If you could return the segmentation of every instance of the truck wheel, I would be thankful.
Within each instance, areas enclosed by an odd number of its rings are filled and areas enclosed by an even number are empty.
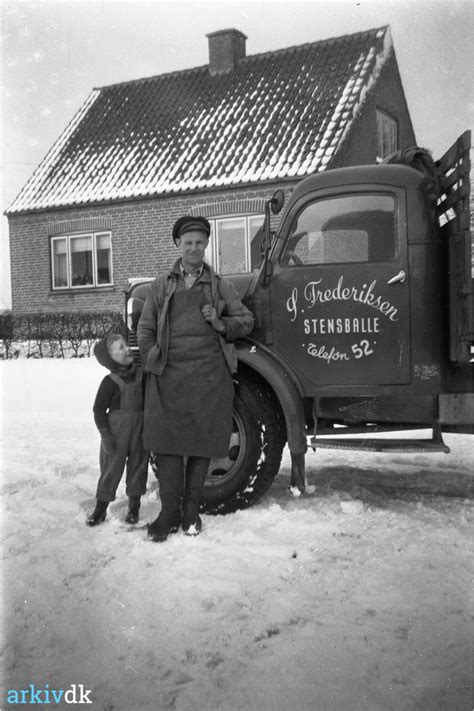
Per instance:
[[[230,439],[228,456],[223,459],[213,459],[210,464],[201,502],[201,511],[212,514],[224,514],[249,507],[259,499],[270,487],[279,470],[283,450],[286,440],[285,423],[278,403],[252,379],[242,378],[236,389],[234,400],[233,432]]]

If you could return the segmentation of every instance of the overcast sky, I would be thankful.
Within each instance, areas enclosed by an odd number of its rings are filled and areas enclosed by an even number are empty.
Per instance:
[[[390,24],[398,64],[418,144],[430,148],[436,158],[465,130],[472,127],[474,108],[472,95],[474,3],[461,0],[399,0],[372,2],[342,0],[298,2],[257,1],[253,2],[210,2],[74,1],[13,2],[0,0],[2,13],[2,212],[7,208],[56,139],[95,87],[208,64],[208,32],[234,27],[247,35],[247,55],[297,45]],[[0,305],[10,305],[6,217],[2,217],[2,259]]]

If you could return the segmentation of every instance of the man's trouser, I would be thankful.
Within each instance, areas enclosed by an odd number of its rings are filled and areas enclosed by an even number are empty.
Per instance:
[[[182,518],[183,526],[193,525],[198,515],[201,495],[210,462],[210,458],[188,456],[184,467],[184,456],[161,454],[158,457],[158,468],[159,490],[163,516],[172,524],[179,523]]]

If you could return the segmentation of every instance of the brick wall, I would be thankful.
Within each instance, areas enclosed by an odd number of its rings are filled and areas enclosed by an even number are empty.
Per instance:
[[[284,187],[287,195],[295,182],[282,186],[265,184],[257,188],[245,188],[145,200],[139,200],[93,207],[89,206],[9,217],[12,282],[12,308],[14,313],[110,309],[122,311],[124,302],[124,294],[129,278],[153,276],[170,267],[179,254],[171,238],[172,227],[176,219],[183,214],[203,214],[209,217],[220,215],[264,212],[264,201],[269,198],[277,187]],[[50,239],[52,235],[89,231],[95,229],[110,229],[112,234],[113,286],[53,291],[51,285]]]

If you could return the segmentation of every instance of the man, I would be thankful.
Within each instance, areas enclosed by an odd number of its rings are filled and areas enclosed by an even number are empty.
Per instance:
[[[144,447],[157,456],[161,513],[148,528],[148,537],[154,541],[165,541],[169,533],[176,532],[181,524],[185,534],[198,536],[202,527],[198,509],[210,459],[227,456],[232,427],[233,391],[233,374],[238,366],[233,340],[246,335],[253,329],[253,315],[242,303],[233,284],[219,275],[203,261],[210,234],[210,224],[205,217],[183,216],[174,224],[172,237],[182,254],[170,271],[159,276],[153,282],[142,312],[137,331],[142,364],[147,374],[144,419]]]

